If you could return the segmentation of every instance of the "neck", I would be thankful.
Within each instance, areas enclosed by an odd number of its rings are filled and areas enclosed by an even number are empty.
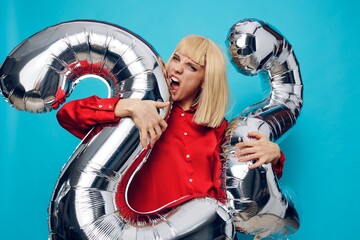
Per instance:
[[[192,106],[192,101],[177,101],[176,103],[185,111],[189,110]]]
[[[194,96],[196,97],[191,97],[189,98],[176,101],[175,101],[184,111],[189,110],[194,104],[194,100],[195,102],[199,93],[198,93]]]

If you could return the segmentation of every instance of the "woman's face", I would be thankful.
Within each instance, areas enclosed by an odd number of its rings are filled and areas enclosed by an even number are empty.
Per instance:
[[[201,89],[201,86],[204,80],[205,68],[184,55],[176,51],[173,56],[168,65],[168,70],[167,68],[168,76],[168,82],[172,96],[173,100],[179,103],[184,110],[188,110],[191,106],[194,100]]]

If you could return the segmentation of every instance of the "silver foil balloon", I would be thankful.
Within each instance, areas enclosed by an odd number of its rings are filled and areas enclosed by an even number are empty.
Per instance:
[[[67,239],[156,239],[160,240],[171,239],[230,239],[234,233],[232,221],[226,207],[213,199],[196,199],[182,205],[166,214],[147,221],[130,221],[122,215],[115,203],[117,187],[123,175],[138,156],[146,151],[146,156],[137,168],[145,162],[151,150],[141,148],[138,130],[131,119],[123,118],[117,125],[106,127],[92,138],[86,137],[76,149],[62,170],[53,192],[49,208],[49,216],[50,240]],[[78,81],[89,75],[93,75],[101,79],[108,87],[110,96],[118,96],[124,98],[150,99],[157,101],[169,101],[170,96],[166,83],[162,61],[149,44],[136,35],[121,27],[96,21],[73,21],[59,24],[44,30],[27,39],[11,52],[0,68],[0,88],[5,100],[18,109],[33,112],[45,112],[57,107],[68,97]],[[168,116],[169,108],[159,111],[162,117]]]
[[[250,163],[241,163],[234,157],[235,145],[239,142],[249,140],[247,134],[252,131],[258,131],[264,134],[271,140],[276,141],[294,125],[302,107],[302,92],[303,88],[298,63],[291,46],[281,34],[265,22],[252,19],[245,19],[234,24],[229,32],[227,42],[234,66],[242,73],[246,75],[254,75],[259,73],[263,80],[263,86],[270,94],[262,101],[245,109],[230,122],[226,134],[226,142],[223,146],[223,156],[227,163],[226,168],[226,184],[228,199],[228,206],[234,217],[234,222],[236,230],[255,235],[258,239],[269,236],[278,237],[284,237],[297,231],[300,224],[299,217],[291,197],[281,190],[276,177],[273,172],[271,164],[265,164],[258,168],[251,170],[247,169]]]

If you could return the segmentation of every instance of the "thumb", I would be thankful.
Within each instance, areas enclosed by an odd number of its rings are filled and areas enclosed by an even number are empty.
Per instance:
[[[156,108],[163,108],[169,106],[170,103],[168,102],[156,102],[155,105]]]
[[[262,137],[266,137],[264,135],[259,132],[249,132],[248,135],[249,138],[254,138],[258,140],[262,138]]]

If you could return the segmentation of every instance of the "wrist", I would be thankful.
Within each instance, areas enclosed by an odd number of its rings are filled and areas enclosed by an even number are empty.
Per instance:
[[[280,148],[277,144],[274,143],[276,147],[276,150],[277,154],[274,160],[273,159],[273,164],[277,164],[281,157],[281,153]]]
[[[276,159],[275,157],[274,164],[277,164],[279,161],[281,157],[281,154],[280,151],[278,155]]]
[[[120,99],[116,105],[115,108],[114,115],[117,117],[125,117],[132,116],[133,109],[132,105],[133,101],[133,99]]]

